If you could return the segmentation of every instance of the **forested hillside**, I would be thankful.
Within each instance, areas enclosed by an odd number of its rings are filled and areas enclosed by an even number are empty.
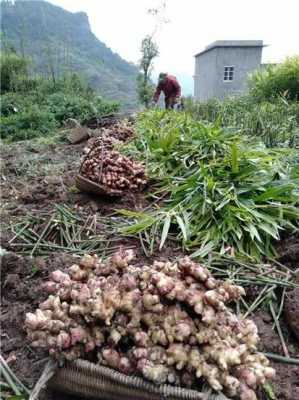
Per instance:
[[[136,80],[137,68],[121,58],[118,54],[114,53],[92,33],[87,16],[84,12],[72,13],[41,0],[33,1],[14,1],[1,1],[2,29],[2,46],[12,46],[19,54],[32,57],[32,71],[50,75],[55,79],[62,75],[67,71],[77,72],[86,77],[91,86],[107,99],[119,100],[127,106],[134,106],[136,102]]]

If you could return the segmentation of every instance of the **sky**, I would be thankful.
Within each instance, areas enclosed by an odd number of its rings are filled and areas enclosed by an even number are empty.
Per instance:
[[[154,77],[160,70],[176,75],[183,84],[183,94],[190,94],[193,85],[194,63],[194,55],[215,40],[263,40],[268,46],[263,49],[263,63],[276,63],[281,61],[287,56],[299,54],[299,0],[294,0],[124,0],[50,0],[50,2],[72,12],[83,11],[87,13],[93,33],[110,48],[123,58],[136,64],[140,58],[140,45],[142,38],[154,31],[157,24],[156,18],[148,14],[147,9],[158,7],[162,10],[160,20],[169,20],[165,23],[160,21],[154,37],[159,46],[160,56],[155,60]],[[161,4],[165,1],[166,5],[164,12]]]

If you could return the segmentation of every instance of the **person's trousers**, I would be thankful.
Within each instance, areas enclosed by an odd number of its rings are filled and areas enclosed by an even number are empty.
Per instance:
[[[169,108],[173,109],[175,104],[176,104],[176,96],[173,96],[169,97],[165,97],[165,108],[167,109],[171,109]]]

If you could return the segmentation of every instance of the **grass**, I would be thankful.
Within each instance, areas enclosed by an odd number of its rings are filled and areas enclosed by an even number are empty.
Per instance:
[[[240,135],[245,135],[257,137],[263,141],[267,147],[279,146],[286,147],[296,147],[299,143],[299,105],[298,101],[290,101],[283,97],[279,97],[271,101],[270,100],[258,102],[255,98],[248,96],[234,98],[228,98],[223,101],[216,100],[210,100],[205,103],[197,102],[190,99],[186,99],[185,104],[185,108],[188,113],[198,120],[217,123],[224,127],[228,127],[236,132]]]
[[[30,394],[30,392],[25,386],[12,371],[6,362],[4,358],[0,355],[0,364],[1,380],[0,385],[1,391],[1,395],[5,398],[12,400],[24,400],[28,398]]]
[[[11,239],[9,243],[16,253],[33,256],[42,255],[47,255],[51,253],[64,252],[80,255],[97,253],[104,255],[113,253],[119,246],[116,239],[111,237],[114,232],[110,226],[109,218],[100,217],[96,214],[92,215],[82,212],[81,213],[65,205],[60,205],[56,204],[52,212],[46,212],[39,215],[29,215],[13,225],[11,229],[14,236]]]

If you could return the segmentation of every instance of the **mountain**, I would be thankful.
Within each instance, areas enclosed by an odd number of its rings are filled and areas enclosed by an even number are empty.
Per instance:
[[[93,34],[90,28],[88,17],[84,12],[71,13],[61,8],[41,0],[29,0],[15,1],[3,0],[1,6],[2,24],[1,22],[2,40],[7,44],[11,45],[19,52],[24,55],[29,56],[33,59],[33,63],[36,72],[51,74],[58,76],[67,71],[77,72],[84,76],[93,88],[106,98],[121,101],[127,107],[135,107],[137,102],[136,85],[137,67],[121,58],[118,54],[113,52]]]

